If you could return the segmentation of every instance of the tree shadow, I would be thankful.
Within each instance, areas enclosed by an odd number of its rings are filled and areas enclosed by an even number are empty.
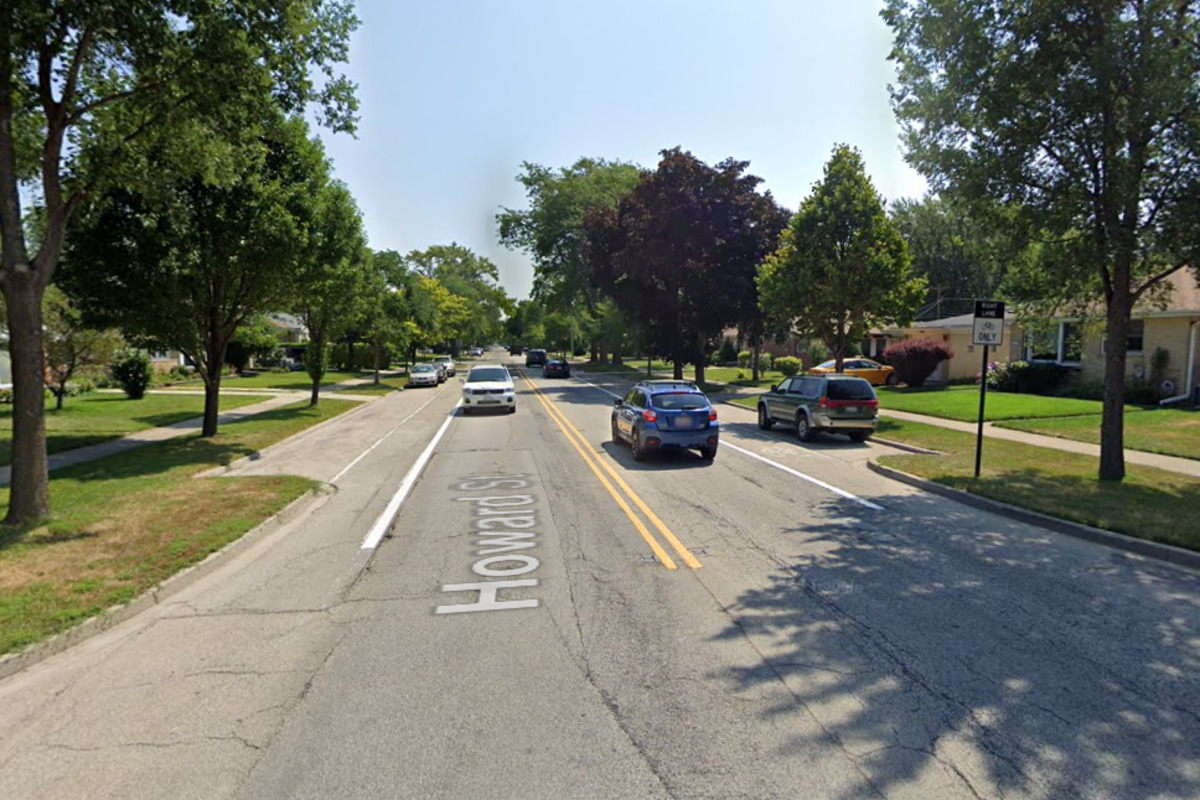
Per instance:
[[[784,682],[791,696],[764,713],[769,716],[815,717],[820,722],[819,744],[838,746],[859,766],[869,784],[849,796],[909,791],[917,780],[939,787],[939,796],[1121,797],[1195,797],[1200,789],[1200,575],[1072,539],[922,494],[875,498],[889,509],[885,516],[840,503],[829,521],[781,531],[821,555],[793,556],[760,587],[743,593],[728,610],[733,621],[717,638],[753,640],[765,663],[718,675],[743,688]],[[778,755],[787,757],[810,751],[813,741],[803,740]]]

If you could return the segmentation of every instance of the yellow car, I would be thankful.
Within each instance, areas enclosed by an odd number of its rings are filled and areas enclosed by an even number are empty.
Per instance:
[[[859,357],[844,359],[842,373],[863,378],[873,385],[882,385],[895,386],[898,380],[892,367],[869,359]],[[811,368],[807,373],[814,375],[831,374],[836,372],[836,363],[833,359]]]

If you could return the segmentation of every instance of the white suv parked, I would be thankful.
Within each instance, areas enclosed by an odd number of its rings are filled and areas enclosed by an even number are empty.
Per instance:
[[[433,362],[435,365],[439,365],[444,369],[447,376],[452,377],[456,375],[455,365],[450,355],[439,355],[434,357]]]

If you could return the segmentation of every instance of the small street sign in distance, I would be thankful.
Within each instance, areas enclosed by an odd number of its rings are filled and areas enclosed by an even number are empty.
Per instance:
[[[973,324],[972,345],[997,346],[1003,344],[1004,328],[1005,303],[1000,301],[994,301],[976,300]]]

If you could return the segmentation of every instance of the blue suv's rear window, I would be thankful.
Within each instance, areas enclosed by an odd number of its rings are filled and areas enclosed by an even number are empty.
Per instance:
[[[695,392],[661,392],[652,395],[651,402],[654,407],[664,410],[685,410],[706,408],[709,404],[705,396]]]

